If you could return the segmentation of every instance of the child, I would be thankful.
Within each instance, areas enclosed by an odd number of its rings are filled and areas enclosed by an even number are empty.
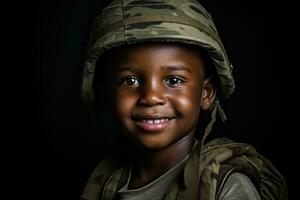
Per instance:
[[[82,92],[83,98],[96,107],[103,106],[111,110],[120,128],[120,132],[113,149],[95,169],[88,182],[81,198],[89,200],[104,199],[144,199],[200,199],[207,200],[220,199],[224,200],[235,199],[287,199],[287,189],[283,178],[270,162],[258,153],[250,145],[237,143],[225,138],[221,138],[205,143],[205,139],[210,132],[218,113],[225,122],[226,118],[217,98],[231,96],[235,86],[232,74],[232,68],[210,15],[196,0],[155,0],[149,1],[127,0],[115,0],[96,18],[91,37],[87,60],[85,64]],[[204,111],[210,111],[211,119],[203,133],[198,133],[200,140],[195,137],[199,115]]]

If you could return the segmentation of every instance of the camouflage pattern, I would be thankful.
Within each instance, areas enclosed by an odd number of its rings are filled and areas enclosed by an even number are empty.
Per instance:
[[[143,42],[179,42],[200,46],[206,49],[215,64],[220,80],[220,94],[226,97],[231,95],[235,87],[231,66],[220,38],[210,15],[196,0],[151,0],[146,1],[136,0],[115,0],[105,8],[95,20],[89,43],[87,55],[83,73],[82,92],[83,99],[88,103],[93,102],[94,96],[92,88],[96,62],[101,55],[108,50],[119,46]],[[209,133],[216,118],[217,107],[221,111],[217,100],[212,112],[212,120],[207,127],[202,142],[195,140],[197,145],[194,149],[181,174],[171,185],[164,199],[169,200],[183,200],[188,199],[215,200],[224,181],[229,174],[235,171],[243,172],[250,177],[263,200],[270,199],[287,200],[287,189],[284,179],[272,164],[262,156],[250,145],[238,143],[225,139],[218,139],[204,145],[204,139]],[[113,147],[113,151],[98,165],[90,177],[82,195],[82,200],[112,200],[121,186],[125,184],[128,176],[128,161],[126,151]]]
[[[232,66],[229,61],[222,43],[210,14],[195,0],[151,0],[146,1],[134,0],[114,0],[111,4],[107,6],[95,20],[90,38],[86,61],[84,66],[82,88],[82,97],[87,103],[93,101],[94,97],[92,86],[94,76],[96,60],[106,51],[117,46],[149,41],[160,42],[180,42],[195,45],[199,45],[207,50],[215,65],[220,79],[220,94],[227,97],[233,92],[235,85],[232,73]]]
[[[265,158],[256,151],[255,148],[247,144],[235,142],[226,138],[218,138],[210,142],[202,147],[202,143],[195,140],[196,145],[182,172],[178,177],[170,186],[164,198],[166,200],[213,200],[217,199],[219,194],[226,179],[231,173],[237,172],[246,174],[252,181],[256,187],[259,194],[262,200],[288,200],[287,187],[284,179],[274,166]],[[82,200],[112,200],[116,197],[117,192],[126,182],[128,175],[128,166],[126,154],[122,152],[108,155],[97,167],[91,176],[82,195]]]

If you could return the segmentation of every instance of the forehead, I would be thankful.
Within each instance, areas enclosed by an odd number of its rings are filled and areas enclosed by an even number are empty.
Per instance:
[[[149,43],[142,43],[131,45],[122,46],[114,49],[109,57],[110,63],[110,67],[116,67],[124,65],[138,65],[141,67],[146,66],[150,67],[154,65],[182,65],[185,67],[190,68],[191,71],[195,72],[200,71],[202,72],[204,67],[203,64],[204,62],[201,53],[198,48],[184,44],[172,43],[158,43],[153,42]]]

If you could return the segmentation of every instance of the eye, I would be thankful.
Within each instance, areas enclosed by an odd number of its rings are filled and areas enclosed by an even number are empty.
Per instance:
[[[121,85],[130,86],[134,86],[139,85],[140,81],[140,80],[135,77],[124,77],[126,78],[122,78],[120,82]]]
[[[165,81],[165,83],[171,86],[179,85],[185,82],[183,79],[176,76],[170,76],[172,77],[168,77]]]

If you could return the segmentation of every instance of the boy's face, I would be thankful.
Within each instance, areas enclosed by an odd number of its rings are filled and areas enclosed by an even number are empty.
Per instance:
[[[108,67],[112,69],[111,87],[113,101],[112,106],[115,114],[121,126],[121,132],[129,137],[132,141],[141,146],[148,149],[155,149],[167,147],[173,144],[182,138],[190,134],[194,134],[200,110],[200,108],[207,109],[212,101],[209,98],[213,92],[213,87],[209,80],[204,80],[204,67],[201,57],[193,50],[176,44],[146,43],[144,44],[132,45],[125,48],[120,48],[114,55]],[[205,92],[207,97],[202,97]]]

